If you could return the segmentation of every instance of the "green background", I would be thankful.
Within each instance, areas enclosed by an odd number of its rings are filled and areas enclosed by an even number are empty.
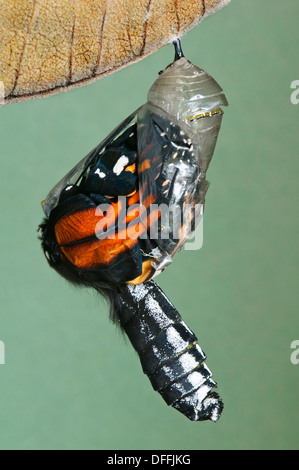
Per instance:
[[[40,249],[36,229],[42,217],[40,202],[61,176],[94,147],[127,115],[145,101],[147,91],[157,75],[173,58],[173,46],[168,46],[147,58],[91,85],[56,96],[0,108],[1,172],[0,340],[5,343],[6,364],[0,366],[0,449],[180,449],[298,449],[298,406],[299,366],[291,363],[291,341],[299,339],[298,296],[298,199],[297,194],[299,105],[290,104],[291,82],[299,78],[298,49],[298,0],[232,0],[231,4],[205,21],[185,36],[182,45],[187,58],[210,73],[223,87],[230,104],[225,113],[217,147],[208,175],[211,185],[208,191],[204,224],[204,242],[201,251],[182,251],[158,281],[190,327],[197,335],[225,403],[225,409],[219,422],[192,423],[179,413],[166,405],[143,374],[136,354],[108,319],[108,310],[103,300],[87,289],[75,289],[49,268]]]

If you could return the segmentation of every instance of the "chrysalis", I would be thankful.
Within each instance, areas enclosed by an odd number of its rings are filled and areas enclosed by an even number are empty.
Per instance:
[[[191,63],[183,56],[179,41],[175,41],[175,61],[162,72],[149,90],[147,102],[128,117],[102,142],[64,177],[50,192],[42,206],[46,217],[40,228],[42,247],[51,267],[72,283],[93,287],[110,301],[112,318],[126,333],[139,356],[144,373],[148,375],[154,389],[160,393],[166,402],[194,421],[207,420],[217,421],[223,408],[222,401],[214,390],[216,383],[211,379],[212,373],[205,364],[206,357],[197,342],[197,338],[182,320],[178,312],[153,279],[171,263],[174,255],[192,235],[202,213],[208,184],[206,175],[214,150],[223,114],[221,107],[228,104],[222,90],[216,81],[204,71]]]

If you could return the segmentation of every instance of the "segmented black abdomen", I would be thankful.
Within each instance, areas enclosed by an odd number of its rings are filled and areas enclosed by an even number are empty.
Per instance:
[[[148,376],[154,389],[159,392],[168,405],[172,406],[181,412],[192,421],[212,420],[217,422],[224,406],[217,393],[211,391],[217,385],[211,378],[212,374],[204,362],[206,357],[197,342],[197,338],[182,320],[178,312],[160,288],[155,282],[151,281],[144,284],[136,285],[128,285],[121,295],[123,307],[119,313],[121,325],[127,334],[133,346],[138,353],[144,373]]]

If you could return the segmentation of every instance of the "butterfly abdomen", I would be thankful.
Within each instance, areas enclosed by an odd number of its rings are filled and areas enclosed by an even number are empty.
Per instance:
[[[175,408],[192,421],[210,420],[217,421],[223,409],[223,405],[218,395],[211,391],[216,387],[216,383],[211,379],[212,373],[204,362],[206,357],[197,342],[197,338],[184,322],[176,309],[155,282],[151,281],[144,284],[135,286],[129,285],[120,293],[121,297],[122,308],[119,314],[119,321],[139,356],[144,373],[148,376],[154,389],[159,392],[167,404]]]

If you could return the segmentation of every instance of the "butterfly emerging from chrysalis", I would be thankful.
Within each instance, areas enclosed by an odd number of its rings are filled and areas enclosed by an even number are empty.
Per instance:
[[[39,229],[42,247],[50,266],[71,283],[93,287],[109,301],[112,320],[125,331],[139,356],[144,373],[148,376],[154,389],[160,393],[167,404],[177,409],[192,421],[218,420],[223,408],[223,402],[215,391],[216,383],[211,379],[212,374],[205,362],[206,357],[200,347],[194,334],[182,320],[176,309],[153,279],[171,263],[174,255],[194,233],[203,210],[208,183],[206,175],[213,154],[223,115],[221,107],[228,104],[222,89],[210,75],[187,60],[182,53],[180,41],[176,40],[175,44],[175,59],[158,77],[150,89],[147,102],[129,116],[105,139],[69,172],[50,192],[43,203],[45,218]],[[173,209],[164,217],[163,208]]]

